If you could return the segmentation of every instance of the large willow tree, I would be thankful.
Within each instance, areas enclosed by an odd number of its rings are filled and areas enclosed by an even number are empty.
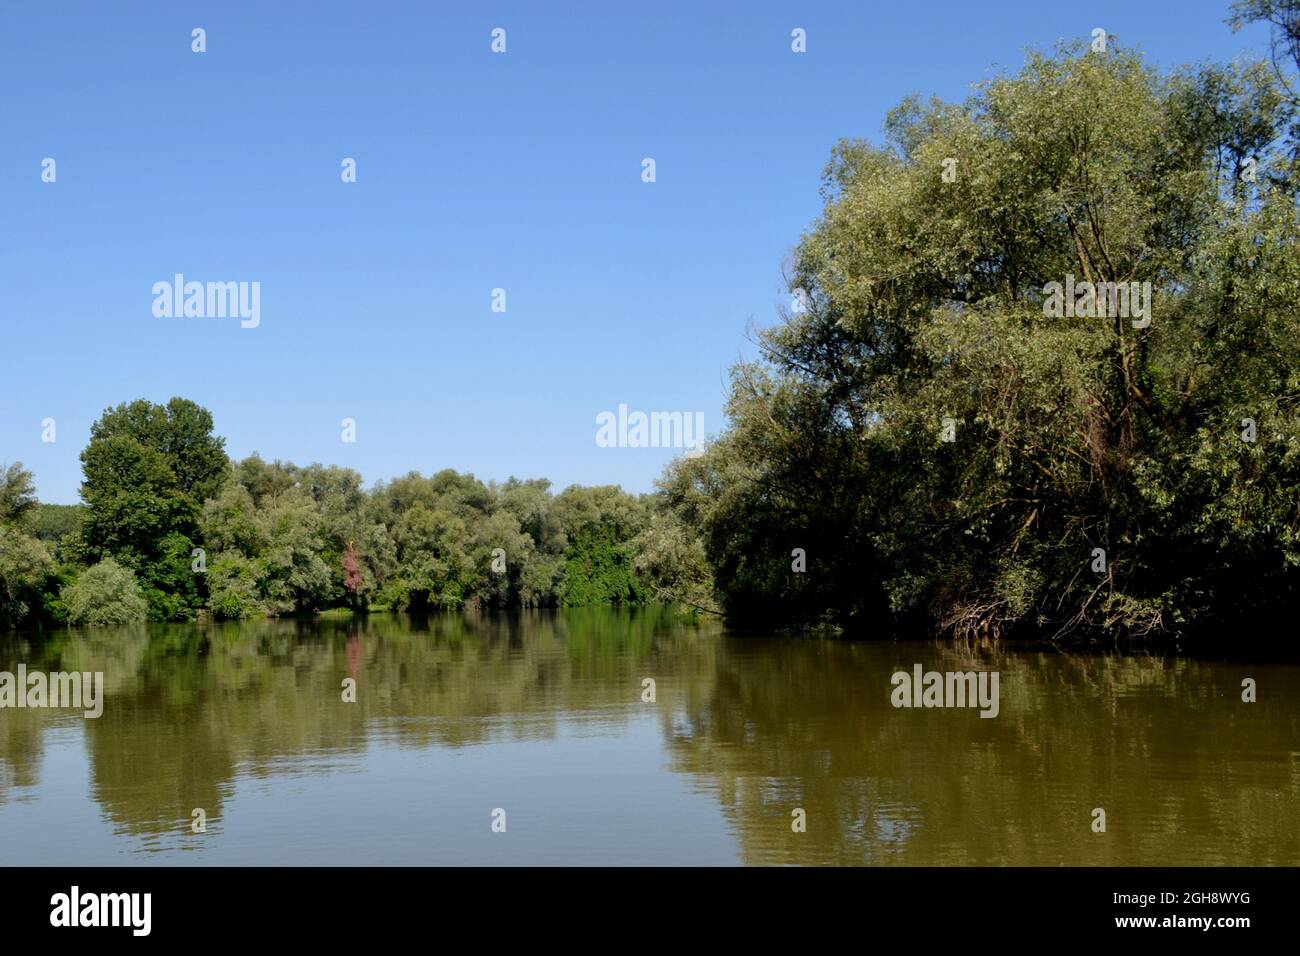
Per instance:
[[[906,101],[889,116],[884,146],[842,141],[824,176],[825,211],[799,244],[789,280],[801,305],[760,336],[762,359],[733,369],[729,430],[701,457],[678,462],[663,479],[664,496],[679,520],[700,528],[725,608],[734,618],[828,623],[855,629],[932,626],[956,633],[1177,634],[1294,604],[1300,573],[1300,256],[1289,104],[1267,66],[1202,67],[1161,76],[1129,52],[1092,44],[1030,57],[1020,74],[988,82],[964,105]],[[1151,283],[1151,318],[1049,315],[1046,285],[1072,283]]]

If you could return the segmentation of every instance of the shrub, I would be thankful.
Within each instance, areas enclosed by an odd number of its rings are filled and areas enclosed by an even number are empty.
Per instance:
[[[106,558],[85,571],[71,584],[62,588],[61,601],[66,609],[68,622],[74,625],[83,624],[93,626],[115,625],[144,621],[148,614],[148,606],[134,574],[111,558]]]

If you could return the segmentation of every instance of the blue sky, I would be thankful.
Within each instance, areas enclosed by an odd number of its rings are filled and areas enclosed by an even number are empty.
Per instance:
[[[348,465],[374,480],[452,467],[488,480],[516,476],[649,490],[672,451],[595,446],[596,414],[618,409],[703,412],[707,433],[720,430],[728,366],[752,352],[745,327],[772,323],[782,301],[781,264],[819,210],[818,174],[839,137],[878,138],[885,113],[909,92],[962,100],[974,82],[1019,66],[1025,50],[1103,28],[1164,66],[1264,50],[1264,31],[1229,32],[1227,0],[1116,2],[745,3],[375,3],[25,3],[0,6],[0,463],[20,460],[34,472],[42,501],[75,502],[88,428],[106,407],[137,398],[189,397],[210,409],[231,454]],[[236,319],[155,318],[151,286],[179,272],[192,280],[261,282],[261,326],[243,330]],[[807,30],[807,54],[790,52],[790,31]],[[356,158],[357,183],[340,182],[342,158]],[[489,51],[492,28],[506,29],[507,53]],[[191,53],[192,28],[207,30],[207,53]],[[341,442],[341,419],[357,420],[357,442]],[[491,289],[506,289],[507,312],[491,312]],[[43,158],[57,160],[57,183],[41,182]],[[642,158],[655,158],[657,182],[641,182]],[[44,418],[57,421],[57,441],[42,442]]]

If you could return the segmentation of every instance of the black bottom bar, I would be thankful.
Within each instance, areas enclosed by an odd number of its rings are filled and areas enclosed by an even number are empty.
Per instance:
[[[3,869],[6,942],[35,937],[139,943],[310,942],[406,940],[421,930],[457,930],[484,944],[517,937],[541,944],[676,945],[702,936],[770,945],[777,940],[820,942],[829,932],[860,940],[909,938],[921,946],[949,938],[977,944],[1052,939],[1212,940],[1218,946],[1294,933],[1296,869],[766,869],[426,869],[404,868],[255,869],[247,868],[85,869]],[[71,926],[75,886],[76,922],[116,922],[118,926]]]

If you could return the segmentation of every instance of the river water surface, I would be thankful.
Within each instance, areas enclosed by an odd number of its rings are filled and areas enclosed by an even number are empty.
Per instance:
[[[0,670],[103,672],[104,714],[93,720],[69,710],[0,709],[0,865],[194,864],[725,864],[1243,865],[1300,864],[1300,667],[1288,664],[1065,654],[1048,647],[1012,650],[929,643],[865,643],[729,634],[716,625],[691,625],[666,612],[582,609],[556,612],[199,626],[163,625],[36,635],[0,635]],[[999,674],[999,715],[986,720],[973,708],[893,708],[891,675],[918,665],[937,671],[990,670]],[[1245,678],[1256,681],[1258,702],[1241,701]],[[347,678],[356,681],[356,702],[342,700]],[[1093,832],[1097,808],[1106,811],[1106,832]],[[207,831],[193,832],[199,809]]]

